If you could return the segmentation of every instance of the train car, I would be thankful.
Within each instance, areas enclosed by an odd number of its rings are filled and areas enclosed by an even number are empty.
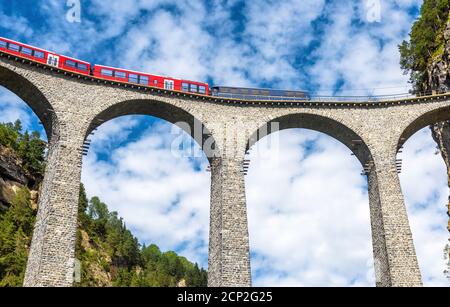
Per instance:
[[[36,62],[52,66],[63,70],[70,71],[74,72],[79,74],[90,75],[90,70],[91,66],[90,63],[86,62],[73,58],[57,54],[53,52],[28,45],[15,41],[0,37],[0,51],[22,58],[28,59]]]
[[[209,85],[205,83],[193,81],[176,79],[169,77],[160,76],[134,71],[100,65],[94,65],[93,73],[95,77],[108,80],[139,85],[148,86],[167,90],[171,90],[189,93],[194,93],[204,95],[209,95]]]
[[[100,79],[152,87],[161,89],[219,97],[255,100],[311,100],[309,93],[305,91],[295,91],[268,89],[216,86],[210,88],[207,83],[172,78],[123,69],[100,65],[91,66],[90,63],[66,56],[8,39],[0,37],[0,51],[15,56],[58,68],[62,70],[84,75],[94,76]]]
[[[215,86],[211,88],[211,94],[212,96],[228,98],[244,99],[255,100],[296,100],[294,101],[303,100],[310,100],[310,96],[308,92],[304,91],[291,91],[285,90],[267,89],[249,88],[233,87],[219,86]]]

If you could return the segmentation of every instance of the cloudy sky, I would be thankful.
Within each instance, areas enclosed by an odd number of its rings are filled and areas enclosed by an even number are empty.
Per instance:
[[[0,35],[95,63],[226,85],[304,89],[324,95],[363,95],[403,93],[408,91],[407,77],[400,71],[397,45],[406,38],[413,22],[418,15],[422,0],[355,0],[351,1],[329,0],[244,1],[234,0],[163,1],[159,0],[80,0],[26,0],[18,1],[0,0]],[[246,182],[253,278],[256,286],[374,286],[367,185],[366,178],[360,175],[361,166],[346,147],[326,135],[306,130],[287,130],[260,141],[250,154],[252,162]],[[92,148],[83,165],[83,180],[90,196],[99,195],[113,210],[117,210],[142,243],[155,243],[165,250],[173,250],[207,267],[210,174],[206,172],[208,162],[190,138],[168,123],[152,117],[132,116],[115,119],[102,125],[93,137]],[[425,285],[450,285],[443,275],[444,266],[443,251],[448,238],[445,206],[448,195],[446,169],[426,128],[409,139],[402,156],[405,166],[401,180]],[[21,118],[26,128],[42,130],[34,114],[14,94],[0,88],[0,123]],[[181,136],[185,142],[184,151],[174,150],[173,142]],[[79,3],[81,16],[71,14]]]

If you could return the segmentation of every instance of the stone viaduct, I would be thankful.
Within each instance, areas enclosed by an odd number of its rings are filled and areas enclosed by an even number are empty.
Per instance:
[[[325,133],[335,138],[352,150],[368,177],[374,262],[376,270],[377,286],[422,286],[422,281],[396,166],[397,153],[407,139],[420,129],[436,122],[450,119],[450,95],[446,95],[372,103],[368,102],[286,102],[243,101],[206,97],[102,81],[88,77],[82,77],[0,53],[0,85],[15,93],[29,105],[44,125],[49,141],[48,161],[39,201],[39,208],[25,278],[25,286],[71,286],[73,281],[78,200],[81,174],[83,144],[90,133],[104,122],[123,115],[140,114],[155,116],[175,124],[181,122],[188,123],[183,127],[203,147],[210,163],[212,178],[210,216],[209,286],[251,286],[248,227],[244,180],[242,165],[246,150],[272,130],[264,131],[268,123],[277,123],[280,129],[305,128]]]

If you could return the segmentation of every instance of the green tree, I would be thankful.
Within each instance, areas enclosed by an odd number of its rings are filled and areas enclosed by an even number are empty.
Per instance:
[[[93,197],[89,203],[88,210],[88,215],[92,221],[93,231],[94,232],[103,239],[106,238],[106,224],[108,223],[109,215],[109,211],[105,203],[101,202],[98,197]]]
[[[405,73],[410,75],[410,80],[416,93],[423,92],[428,89],[428,80],[427,67],[437,54],[443,51],[444,39],[443,35],[446,24],[449,18],[450,5],[448,0],[425,0],[421,9],[421,16],[414,24],[411,32],[409,41],[404,41],[399,47],[401,57],[400,64]]]
[[[23,169],[31,175],[39,178],[43,177],[45,166],[45,153],[46,143],[40,139],[40,134],[36,131],[32,132],[30,136],[28,130],[21,134],[22,127],[21,123],[18,119],[14,124],[10,123],[4,124],[0,124],[0,145],[13,149],[22,161]]]
[[[31,236],[35,219],[36,212],[31,208],[30,195],[28,188],[22,188],[16,194],[11,203],[10,208],[0,215],[0,286],[5,286],[14,287],[21,286],[23,281],[28,253],[29,246],[31,242]]]
[[[149,263],[153,264],[158,262],[160,260],[161,256],[161,252],[159,248],[159,247],[154,244],[151,245],[147,247],[144,246],[142,249],[141,253],[142,255],[142,259],[145,264],[149,264]]]
[[[16,150],[18,145],[19,132],[17,132],[14,128],[12,124],[0,124],[0,145]]]

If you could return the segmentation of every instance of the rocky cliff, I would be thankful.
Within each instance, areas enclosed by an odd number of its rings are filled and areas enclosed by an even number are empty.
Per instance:
[[[450,92],[450,19],[443,34],[444,38],[444,44],[434,55],[432,62],[428,65],[428,82],[426,86],[429,91],[442,92]],[[450,189],[450,121],[446,121],[431,126],[432,134],[434,139],[438,145],[442,156],[446,164],[449,178],[448,183]],[[449,197],[448,210],[448,214],[450,218],[450,199]],[[450,220],[449,218],[448,229],[450,233]]]
[[[434,53],[432,61],[429,65],[427,73],[428,77],[428,81],[426,85],[426,90],[431,91],[446,92],[450,91],[450,19],[443,34],[444,42],[442,46]]]
[[[40,179],[24,171],[23,165],[22,161],[15,151],[10,148],[0,145],[0,206],[5,209],[9,207],[13,199],[19,190],[27,186],[30,190],[32,207],[37,208],[37,200],[39,195],[37,183]]]

